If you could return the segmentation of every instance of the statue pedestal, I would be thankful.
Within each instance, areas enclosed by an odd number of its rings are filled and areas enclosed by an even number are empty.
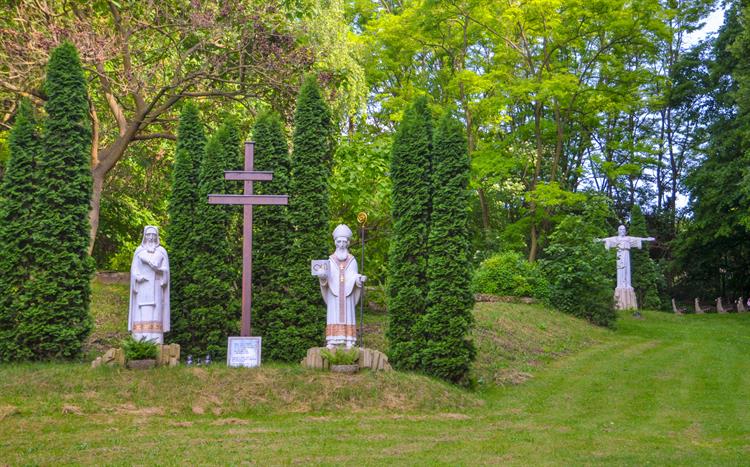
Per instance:
[[[633,287],[617,287],[614,292],[615,308],[618,310],[637,309],[637,302],[635,293]]]

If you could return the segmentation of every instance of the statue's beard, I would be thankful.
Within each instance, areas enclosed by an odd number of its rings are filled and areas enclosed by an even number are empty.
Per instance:
[[[336,248],[336,253],[335,251],[336,257],[340,260],[345,260],[348,256],[348,249],[346,248]]]
[[[157,247],[157,246],[156,242],[147,242],[146,244],[146,248],[149,253],[154,253]]]

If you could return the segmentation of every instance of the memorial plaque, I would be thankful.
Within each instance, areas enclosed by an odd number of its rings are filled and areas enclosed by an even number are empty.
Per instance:
[[[247,367],[251,368],[260,366],[261,360],[261,337],[228,337],[227,365],[230,367]]]

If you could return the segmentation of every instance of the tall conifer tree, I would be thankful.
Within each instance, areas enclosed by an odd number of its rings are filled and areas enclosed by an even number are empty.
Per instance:
[[[253,302],[254,324],[257,334],[264,338],[264,354],[269,360],[283,360],[286,352],[278,335],[283,332],[284,324],[293,321],[285,305],[285,278],[291,245],[292,231],[286,206],[257,206],[254,211],[253,260]],[[266,113],[259,116],[254,129],[255,151],[255,169],[262,171],[273,171],[273,181],[254,184],[257,194],[288,194],[290,162],[287,141],[279,115]]]
[[[447,114],[441,121],[435,133],[432,154],[432,205],[428,246],[429,254],[427,275],[428,289],[425,314],[417,318],[414,334],[419,342],[420,369],[431,375],[453,382],[465,381],[476,352],[472,342],[468,338],[473,322],[472,309],[474,301],[470,291],[471,269],[469,254],[470,247],[468,227],[469,198],[468,187],[470,167],[464,130],[459,121]]]
[[[329,108],[321,95],[316,79],[309,75],[303,83],[299,93],[295,115],[291,168],[292,178],[290,184],[289,216],[294,228],[294,235],[290,260],[286,263],[289,269],[288,286],[290,300],[285,312],[275,320],[274,326],[279,331],[274,333],[277,344],[286,352],[278,358],[293,361],[299,360],[310,347],[318,345],[324,340],[326,313],[320,294],[318,280],[310,275],[310,260],[327,258],[332,245],[331,231],[329,233],[328,180],[331,173],[334,145],[334,129]]]
[[[425,310],[427,289],[427,272],[428,238],[430,215],[432,121],[426,98],[420,97],[406,110],[393,144],[391,168],[392,188],[392,208],[393,226],[389,256],[388,279],[388,307],[390,322],[388,333],[390,344],[390,357],[395,366],[406,369],[415,369],[419,367],[418,345],[414,339],[414,325]]]
[[[37,200],[32,209],[35,222],[35,233],[31,255],[35,260],[28,287],[24,294],[16,332],[16,338],[24,358],[46,359],[75,357],[81,353],[83,343],[91,331],[92,321],[89,314],[90,282],[93,272],[93,261],[88,254],[90,227],[88,216],[92,190],[91,167],[91,128],[85,76],[75,47],[67,41],[52,51],[48,65],[45,87],[48,99],[45,105],[47,116],[43,128],[43,148],[38,157]]]
[[[17,353],[15,334],[15,328],[21,304],[19,299],[25,295],[24,291],[30,276],[30,269],[32,265],[32,238],[36,229],[32,215],[32,209],[37,202],[35,180],[36,161],[41,143],[31,105],[27,99],[23,99],[15,118],[15,122],[9,137],[10,156],[4,177],[0,186],[0,362],[13,360]]]
[[[224,171],[235,168],[237,155],[240,145],[239,131],[233,123],[227,121],[208,141],[200,168],[199,183],[199,194],[193,231],[193,264],[191,270],[193,278],[187,289],[194,304],[188,315],[193,337],[185,352],[199,355],[210,354],[213,358],[226,356],[227,336],[237,335],[240,306],[234,281],[236,257],[229,241],[229,234],[233,207],[225,205],[208,205],[208,194],[226,193],[227,184],[224,178]]]
[[[192,340],[193,333],[191,324],[188,319],[189,312],[195,304],[187,290],[192,280],[192,263],[194,251],[193,225],[195,221],[196,204],[198,200],[198,185],[199,169],[206,143],[203,127],[200,121],[198,109],[190,102],[183,107],[178,128],[175,158],[172,174],[172,188],[169,206],[169,224],[166,230],[166,242],[169,249],[170,263],[170,292],[171,324],[170,339],[187,347]]]

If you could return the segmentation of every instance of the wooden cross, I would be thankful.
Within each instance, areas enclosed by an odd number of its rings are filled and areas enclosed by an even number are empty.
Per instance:
[[[253,195],[253,181],[270,181],[274,177],[272,172],[253,171],[254,155],[254,142],[245,142],[245,150],[244,171],[225,171],[225,180],[239,180],[244,181],[244,195],[208,194],[208,204],[243,205],[243,252],[242,285],[242,308],[241,337],[251,336],[252,273],[252,231],[253,205],[288,205],[288,195]]]

